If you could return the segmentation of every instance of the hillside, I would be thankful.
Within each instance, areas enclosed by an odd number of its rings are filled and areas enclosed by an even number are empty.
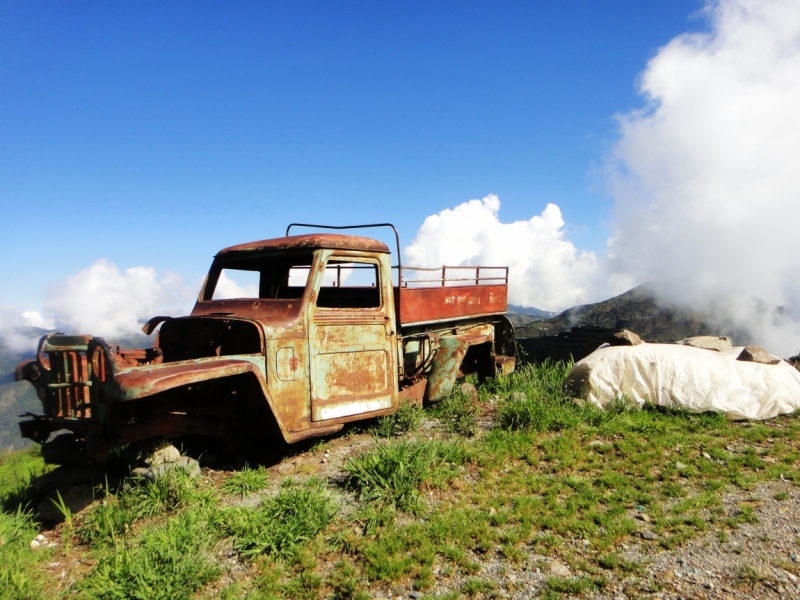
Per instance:
[[[627,329],[635,332],[646,341],[663,343],[700,335],[730,335],[734,343],[741,345],[753,342],[747,332],[728,325],[722,332],[718,315],[663,302],[657,297],[653,283],[644,283],[622,294],[601,302],[573,307],[551,318],[528,323],[517,328],[518,338],[533,338],[557,335],[577,326],[586,326],[613,329]],[[757,311],[780,311],[779,307],[772,306],[753,298],[753,305]]]
[[[30,446],[32,442],[21,438],[17,426],[18,416],[27,412],[37,412],[41,411],[41,405],[32,386],[27,382],[14,382],[14,370],[17,364],[24,359],[32,357],[34,353],[25,353],[13,352],[0,341],[0,448],[6,450],[10,448],[19,449]]]

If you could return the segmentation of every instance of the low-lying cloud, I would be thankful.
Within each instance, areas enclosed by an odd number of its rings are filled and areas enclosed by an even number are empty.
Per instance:
[[[610,189],[615,201],[617,230],[610,244],[609,271],[628,274],[632,279],[669,281],[672,299],[708,305],[731,288],[786,307],[796,318],[800,303],[800,258],[794,248],[800,226],[800,175],[800,11],[796,0],[724,0],[706,5],[709,32],[681,35],[662,48],[647,66],[641,78],[640,90],[647,103],[644,109],[619,116],[620,134],[609,168]],[[758,337],[784,353],[800,349],[800,328],[784,316],[771,318],[759,328]],[[716,303],[722,320],[751,321],[752,307]]]

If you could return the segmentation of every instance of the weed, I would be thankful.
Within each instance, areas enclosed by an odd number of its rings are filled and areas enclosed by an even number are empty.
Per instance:
[[[449,396],[436,404],[433,412],[442,422],[446,431],[469,437],[474,435],[477,431],[477,418],[479,411],[479,404],[457,386]]]
[[[362,584],[359,582],[357,569],[351,563],[339,560],[335,565],[331,574],[329,583],[332,590],[331,598],[334,600],[365,600],[370,597],[368,593],[362,589]]]
[[[441,475],[440,471],[447,463],[458,459],[464,453],[459,453],[459,445],[447,445],[440,442],[416,442],[402,440],[394,443],[381,443],[347,460],[343,468],[348,476],[346,487],[356,492],[360,500],[376,501],[393,505],[399,509],[416,513],[421,507],[420,487]]]
[[[70,543],[74,530],[72,511],[66,505],[60,491],[56,490],[57,499],[51,499],[51,501],[57,508],[64,518],[64,522],[62,530],[62,540],[64,547],[65,556],[69,558],[70,547]]]
[[[777,500],[780,501],[785,501],[789,499],[789,494],[785,491],[781,491],[776,493],[775,493],[773,497]]]
[[[559,578],[551,577],[547,579],[547,585],[548,591],[564,594],[578,595],[587,590],[600,590],[607,586],[607,580],[600,577],[584,577],[573,578]]]
[[[395,412],[389,415],[379,418],[374,429],[375,433],[380,437],[389,438],[417,430],[421,423],[423,416],[423,412],[419,406],[413,402],[409,401],[404,401]]]
[[[746,564],[739,568],[736,574],[736,580],[740,583],[745,583],[754,584],[762,580],[763,576],[759,570],[756,567]]]
[[[492,591],[496,588],[493,582],[481,579],[471,578],[466,580],[461,589],[463,593],[471,597],[480,594],[484,594]]]
[[[78,587],[88,598],[117,599],[188,599],[203,586],[216,578],[220,572],[213,563],[209,552],[213,544],[206,522],[193,511],[170,519],[163,525],[145,530],[140,538],[132,539],[127,543],[119,542],[102,553],[90,576],[79,583]]]
[[[0,598],[12,598],[22,600],[34,600],[44,597],[44,581],[37,563],[41,557],[49,555],[47,551],[41,550],[34,554],[30,547],[30,543],[37,533],[36,527],[29,513],[19,508],[13,513],[0,513],[0,581]]]
[[[296,559],[298,552],[304,544],[324,529],[333,517],[336,511],[332,501],[320,482],[312,481],[301,485],[289,482],[273,497],[264,499],[256,509],[237,507],[221,511],[216,519],[217,525],[233,537],[234,547],[243,555],[252,556],[264,553],[288,559]]]
[[[227,493],[239,495],[243,498],[248,495],[265,488],[268,483],[268,478],[267,473],[263,468],[251,469],[246,463],[243,469],[234,473],[226,479],[221,488]]]

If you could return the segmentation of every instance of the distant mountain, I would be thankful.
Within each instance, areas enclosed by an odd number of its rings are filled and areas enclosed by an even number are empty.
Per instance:
[[[664,302],[657,296],[655,283],[645,283],[617,296],[601,302],[573,307],[551,318],[528,323],[517,328],[517,337],[522,338],[536,338],[546,336],[553,336],[577,326],[587,326],[614,329],[627,329],[636,333],[646,341],[663,343],[700,335],[730,335],[734,344],[758,343],[751,340],[748,332],[731,324],[721,325],[719,315],[713,308],[714,304],[705,312]],[[780,314],[782,309],[754,298],[747,298],[754,312]],[[740,298],[744,295],[732,294],[717,300],[718,305],[732,298]]]
[[[546,319],[556,316],[558,313],[554,311],[547,311],[531,307],[525,307],[517,305],[509,304],[507,309],[512,312],[524,315]]]
[[[11,350],[0,341],[0,451],[4,451],[10,448],[19,449],[32,445],[32,441],[21,438],[17,425],[19,415],[28,412],[41,412],[41,404],[33,387],[26,381],[14,382],[14,371],[17,364],[23,360],[34,357],[34,352],[16,352]]]

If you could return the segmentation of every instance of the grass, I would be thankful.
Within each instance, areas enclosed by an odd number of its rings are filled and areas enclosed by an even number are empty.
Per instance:
[[[225,482],[222,487],[223,491],[232,494],[239,495],[243,498],[246,496],[263,489],[268,486],[268,474],[263,468],[251,469],[246,463],[243,469],[232,474]]]
[[[233,545],[244,557],[265,554],[286,559],[296,559],[299,551],[305,543],[313,538],[326,527],[336,513],[336,508],[321,481],[314,480],[301,484],[288,480],[274,497],[264,499],[255,510],[242,507],[229,508],[218,513],[217,520],[218,526],[233,538]]]
[[[448,466],[464,459],[464,453],[458,445],[439,442],[423,441],[411,441],[405,439],[392,443],[380,443],[347,460],[344,466],[344,470],[347,476],[346,487],[355,492],[360,501],[376,501],[389,504],[401,510],[418,513],[422,508],[422,498],[420,492],[422,487],[442,480],[446,475]]]
[[[633,409],[622,399],[605,412],[564,397],[560,383],[570,365],[547,363],[523,367],[514,375],[480,385],[478,403],[458,391],[444,401],[425,410],[410,404],[375,424],[373,439],[349,456],[329,480],[307,475],[283,482],[275,491],[267,493],[272,474],[262,467],[191,478],[179,471],[154,481],[128,482],[98,491],[98,501],[47,536],[62,540],[57,548],[32,551],[29,543],[41,529],[27,510],[29,477],[44,470],[42,460],[33,452],[0,456],[0,565],[0,598],[27,598],[73,596],[88,598],[366,598],[376,588],[386,596],[448,593],[451,598],[515,595],[484,570],[484,560],[499,561],[508,570],[534,569],[536,554],[568,564],[573,577],[547,579],[539,593],[549,598],[575,596],[604,589],[611,578],[643,577],[645,565],[625,559],[622,544],[646,544],[654,550],[676,548],[693,537],[710,531],[722,540],[730,530],[757,519],[756,505],[749,495],[732,509],[722,501],[728,490],[750,490],[763,481],[783,481],[775,501],[790,500],[789,486],[800,483],[800,421],[795,414],[764,423],[734,423],[720,416],[654,408]],[[740,585],[752,585],[764,578],[754,566],[737,573]],[[495,426],[487,432],[477,431],[478,417],[494,409]],[[50,563],[92,565],[68,569],[62,580],[47,569]],[[643,528],[656,533],[654,542],[640,539]]]

